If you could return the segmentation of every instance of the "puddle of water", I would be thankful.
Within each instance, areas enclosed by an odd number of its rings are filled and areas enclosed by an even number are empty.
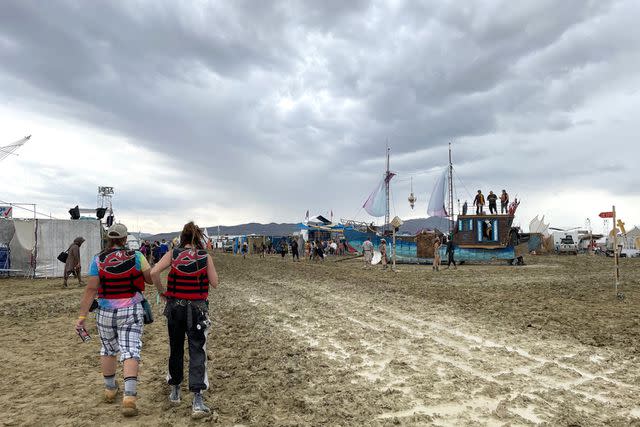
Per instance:
[[[534,412],[534,405],[529,405],[524,407],[509,408],[509,411],[520,416],[522,418],[535,424],[539,424],[544,421],[538,417]]]
[[[383,413],[377,416],[378,419],[399,418],[409,417],[418,414],[423,414],[437,417],[450,418],[454,418],[466,412],[472,412],[477,417],[481,411],[489,413],[495,410],[498,404],[498,400],[483,397],[479,397],[468,400],[463,403],[458,403],[454,402],[429,406],[421,404],[416,405],[409,409],[401,411]]]

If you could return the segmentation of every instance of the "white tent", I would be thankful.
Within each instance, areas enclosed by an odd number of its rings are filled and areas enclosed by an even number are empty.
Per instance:
[[[9,266],[0,272],[7,273],[11,275],[22,275],[34,277],[62,277],[64,270],[64,264],[57,260],[58,253],[66,250],[76,237],[83,237],[85,241],[80,248],[82,271],[85,275],[93,256],[101,251],[102,245],[102,227],[99,220],[67,220],[45,219],[0,219],[0,244],[9,248]]]
[[[128,233],[126,245],[127,243],[127,248],[131,250],[139,250],[140,248],[140,241],[137,236],[133,234],[129,234]]]

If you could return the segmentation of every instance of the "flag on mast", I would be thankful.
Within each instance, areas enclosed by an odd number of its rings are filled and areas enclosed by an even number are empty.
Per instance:
[[[396,174],[392,172],[388,172],[387,176],[382,180],[376,188],[369,196],[365,202],[363,207],[368,214],[374,217],[381,217],[386,215],[387,200],[386,197],[385,187]]]
[[[434,187],[430,198],[427,212],[429,216],[442,217],[447,217],[448,215],[445,205],[445,202],[448,191],[447,178],[448,168],[445,168],[439,177]]]

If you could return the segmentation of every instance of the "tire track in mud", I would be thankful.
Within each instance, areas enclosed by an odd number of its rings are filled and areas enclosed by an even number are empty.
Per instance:
[[[397,391],[405,396],[408,406],[380,413],[378,419],[410,420],[416,415],[428,415],[436,424],[451,425],[465,423],[502,424],[506,422],[533,424],[544,422],[563,423],[569,420],[587,424],[595,420],[621,422],[636,416],[635,404],[629,397],[638,394],[640,387],[610,377],[601,369],[595,373],[565,361],[568,349],[575,352],[575,347],[561,342],[552,343],[556,354],[538,355],[514,343],[462,329],[460,322],[445,309],[423,302],[392,301],[387,294],[383,304],[378,302],[381,296],[368,294],[364,288],[323,283],[301,284],[261,277],[259,295],[249,286],[240,291],[251,305],[268,307],[274,317],[276,312],[284,330],[310,346],[319,348],[330,359],[348,366],[364,380],[385,391]],[[616,402],[616,409],[611,409],[612,402]],[[583,353],[591,350],[580,348]]]

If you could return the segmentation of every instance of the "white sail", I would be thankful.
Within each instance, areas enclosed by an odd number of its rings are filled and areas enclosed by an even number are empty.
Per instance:
[[[541,221],[539,219],[537,214],[536,217],[530,221],[529,228],[530,233],[538,233],[541,225]]]
[[[31,135],[28,136],[20,140],[8,145],[0,147],[0,160],[2,160],[14,153],[17,149],[26,143],[31,137]]]
[[[427,212],[429,216],[443,217],[447,217],[448,215],[445,205],[445,202],[448,190],[448,168],[445,168],[439,177],[433,189],[429,202]]]
[[[388,202],[385,189],[388,182],[395,176],[395,172],[387,172],[387,176],[382,180],[374,191],[370,194],[363,207],[368,214],[374,217],[382,217],[386,215],[386,213]]]

